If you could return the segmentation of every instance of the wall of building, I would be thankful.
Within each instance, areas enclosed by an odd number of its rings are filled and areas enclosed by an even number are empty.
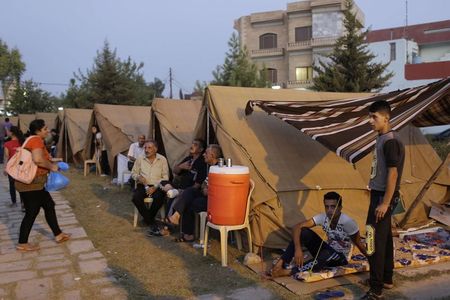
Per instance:
[[[450,41],[445,43],[429,44],[421,45],[419,48],[419,54],[421,58],[422,62],[426,62],[445,61],[450,60]]]

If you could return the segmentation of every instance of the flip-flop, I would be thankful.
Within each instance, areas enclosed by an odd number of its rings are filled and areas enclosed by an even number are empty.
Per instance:
[[[34,245],[26,244],[24,245],[18,245],[16,246],[16,250],[23,252],[37,251],[41,248],[37,245]]]
[[[174,239],[174,242],[179,243],[191,243],[195,241],[195,239],[189,240],[188,240],[183,237],[179,237],[179,238]]]
[[[58,239],[56,237],[55,239],[56,243],[62,243],[70,239],[71,235],[71,234],[62,233],[62,237]]]

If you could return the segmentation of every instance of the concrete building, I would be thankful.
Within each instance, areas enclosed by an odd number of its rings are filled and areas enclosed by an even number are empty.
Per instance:
[[[263,12],[241,17],[235,21],[234,27],[239,33],[241,45],[246,46],[252,59],[260,68],[265,67],[268,71],[269,78],[273,86],[279,86],[285,88],[306,88],[311,87],[313,74],[312,67],[314,60],[322,59],[324,54],[330,53],[335,43],[336,39],[344,34],[344,28],[343,24],[345,5],[345,0],[311,0],[288,3],[286,10]],[[354,11],[360,21],[364,25],[364,16],[361,10],[354,3]]]
[[[389,91],[417,86],[430,83],[437,80],[450,76],[450,20],[407,26],[369,31],[367,38],[371,52],[376,56],[375,61],[384,63],[391,62],[386,70],[391,71],[395,74],[389,86],[385,87],[382,91]]]

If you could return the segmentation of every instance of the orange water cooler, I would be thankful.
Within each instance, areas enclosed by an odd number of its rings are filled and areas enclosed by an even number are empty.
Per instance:
[[[250,180],[249,171],[248,167],[236,165],[231,167],[227,167],[211,166],[209,171],[208,180],[208,221],[218,225],[238,225],[244,223]]]

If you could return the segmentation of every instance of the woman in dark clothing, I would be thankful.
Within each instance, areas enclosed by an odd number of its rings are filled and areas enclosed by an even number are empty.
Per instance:
[[[31,152],[33,161],[38,167],[35,178],[29,185],[16,180],[15,185],[23,200],[25,208],[25,214],[20,227],[19,242],[16,248],[20,251],[34,251],[39,249],[38,245],[28,243],[28,239],[31,229],[36,218],[39,213],[41,206],[44,210],[45,214],[45,218],[55,237],[55,242],[60,243],[66,241],[70,238],[70,235],[62,232],[58,224],[55,208],[55,203],[49,193],[45,190],[44,186],[46,182],[49,171],[58,171],[58,165],[50,160],[50,156],[45,146],[44,141],[48,134],[48,129],[43,119],[37,119],[30,122],[29,130],[31,135],[29,139],[25,142],[23,147]]]

